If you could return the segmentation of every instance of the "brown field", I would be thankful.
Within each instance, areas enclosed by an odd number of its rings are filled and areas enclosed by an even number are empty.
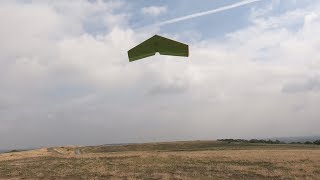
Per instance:
[[[0,179],[109,179],[320,179],[320,146],[310,145],[274,145],[234,143],[227,143],[212,141],[194,141],[190,142],[153,143],[145,144],[139,144],[120,146],[65,147],[45,148],[30,151],[0,154]]]

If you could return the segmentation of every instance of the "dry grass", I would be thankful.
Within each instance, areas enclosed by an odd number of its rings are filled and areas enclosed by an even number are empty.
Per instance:
[[[210,150],[204,150],[194,151],[199,147],[207,146],[208,145],[190,146],[192,152],[185,149],[186,145],[183,145],[183,151],[178,150],[179,145],[175,145],[176,149],[167,151],[163,148],[164,142],[159,150],[151,144],[139,145],[148,147],[152,146],[151,150],[147,150],[142,147],[138,151],[136,146],[132,149],[126,147],[125,149],[110,152],[102,152],[101,149],[106,148],[110,151],[110,147],[65,147],[43,149],[16,153],[0,154],[0,178],[21,178],[32,179],[37,178],[42,179],[63,178],[78,179],[82,178],[109,179],[320,179],[320,148],[313,146],[288,146],[259,146],[252,147],[250,146],[245,146],[246,148],[238,150],[223,148],[224,145],[230,148],[230,144],[219,144],[219,150],[213,150],[207,147]],[[79,155],[74,154],[76,149],[80,149],[83,154]],[[172,147],[172,143],[168,146]],[[111,147],[113,151],[115,147]]]

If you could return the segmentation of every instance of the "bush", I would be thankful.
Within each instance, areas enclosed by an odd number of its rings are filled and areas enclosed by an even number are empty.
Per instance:
[[[308,141],[307,141],[303,144],[314,144],[312,142]]]
[[[313,142],[313,144],[320,145],[320,140],[317,140]]]

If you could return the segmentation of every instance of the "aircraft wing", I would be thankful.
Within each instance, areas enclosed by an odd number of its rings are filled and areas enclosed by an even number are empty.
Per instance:
[[[184,44],[164,37],[157,35],[154,36],[145,41],[128,51],[129,60],[130,62],[154,55],[158,52],[162,55],[181,56],[188,57],[189,55],[189,49],[187,44]]]

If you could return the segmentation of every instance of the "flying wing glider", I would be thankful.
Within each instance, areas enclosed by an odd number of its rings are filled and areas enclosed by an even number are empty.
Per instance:
[[[187,44],[182,43],[163,37],[158,35],[154,35],[154,36],[150,38],[133,48],[128,51],[128,55],[129,59],[130,62],[151,56],[155,55],[157,51],[158,53],[162,55],[181,56],[188,57],[189,55],[189,49]]]

